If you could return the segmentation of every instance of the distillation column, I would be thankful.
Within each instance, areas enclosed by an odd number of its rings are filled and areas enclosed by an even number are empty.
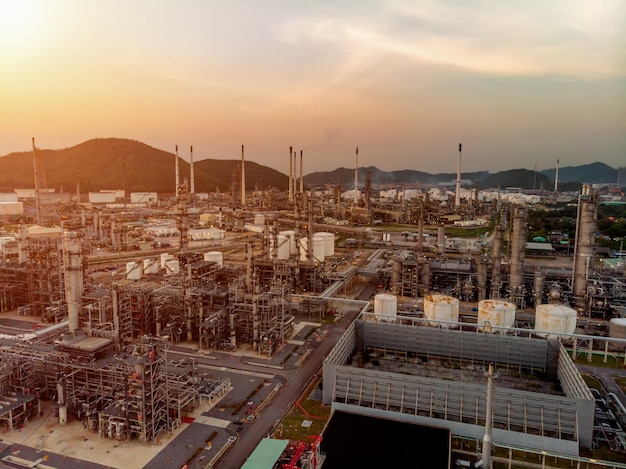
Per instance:
[[[492,278],[491,283],[492,289],[491,294],[491,298],[500,298],[501,278],[501,259],[502,237],[503,232],[501,226],[497,225],[494,231],[492,259]]]
[[[81,244],[80,238],[76,232],[65,232],[63,236],[64,270],[65,295],[68,311],[69,331],[73,332],[79,328],[79,314],[81,307],[81,301],[83,289],[83,274]]]
[[[519,307],[523,306],[523,279],[524,257],[526,241],[526,235],[527,209],[522,206],[515,206],[513,209],[513,218],[510,261],[510,277],[511,301]]]
[[[584,309],[586,302],[586,296],[589,270],[593,265],[595,258],[595,236],[598,205],[596,195],[591,193],[591,187],[585,183],[581,196],[579,198],[578,209],[577,230],[575,242],[575,250],[573,276],[573,290],[575,297],[576,307],[580,309]]]

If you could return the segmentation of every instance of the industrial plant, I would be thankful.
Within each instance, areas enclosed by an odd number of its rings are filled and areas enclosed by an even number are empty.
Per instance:
[[[0,194],[4,224],[0,239],[0,291],[1,335],[0,416],[6,435],[31,426],[48,402],[60,428],[79,420],[85,431],[104,439],[158,446],[165,435],[178,431],[195,411],[221,407],[239,385],[220,370],[219,361],[245,358],[261,372],[251,391],[243,391],[237,421],[251,420],[285,389],[271,380],[285,368],[300,369],[314,350],[310,344],[314,335],[299,334],[305,324],[332,324],[351,319],[324,358],[319,387],[323,404],[338,411],[447,429],[452,437],[476,441],[475,460],[489,468],[494,448],[519,450],[580,460],[580,454],[605,443],[615,452],[625,452],[626,401],[606,405],[603,418],[598,418],[598,397],[591,392],[576,364],[583,358],[626,362],[626,269],[623,262],[610,269],[597,263],[597,214],[602,195],[588,183],[572,196],[577,212],[575,234],[567,255],[556,255],[551,245],[528,240],[529,209],[554,199],[555,192],[494,190],[461,187],[461,143],[458,147],[457,176],[452,187],[375,187],[369,175],[359,181],[359,148],[356,152],[354,187],[304,187],[304,155],[290,147],[286,188],[250,188],[246,182],[245,147],[229,193],[200,192],[195,184],[192,146],[189,176],[180,176],[178,146],[172,162],[172,191],[168,194],[119,190],[66,194],[60,198],[38,187],[37,152],[33,140],[34,189]],[[279,454],[276,468],[321,468],[324,458],[324,435],[311,435],[310,441],[294,443],[263,441]],[[205,438],[206,446],[182,462],[217,468],[237,438],[220,445]],[[480,229],[474,237],[449,236],[465,229]],[[210,433],[217,418],[203,420]],[[297,353],[284,352],[289,344],[300,346]],[[469,459],[473,457],[458,453],[450,461]],[[329,340],[331,333],[317,337],[316,344]],[[261,389],[267,389],[260,404],[256,400]]]

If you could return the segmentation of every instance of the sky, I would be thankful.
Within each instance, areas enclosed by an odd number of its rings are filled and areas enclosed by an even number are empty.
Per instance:
[[[626,165],[626,0],[525,0],[521,2],[494,0],[81,0],[0,0],[0,155],[30,150],[32,136],[40,149],[65,149],[93,138],[130,138],[166,151],[193,146],[194,160],[239,158],[244,144],[246,159],[289,173],[289,146],[303,153],[304,173],[355,166],[357,145],[359,166],[375,166],[385,171],[410,169],[432,173],[456,171],[459,143],[463,143],[462,171],[554,168],[559,158],[561,168],[601,161],[615,168]]]

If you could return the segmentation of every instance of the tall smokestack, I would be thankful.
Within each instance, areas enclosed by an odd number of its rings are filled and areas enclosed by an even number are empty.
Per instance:
[[[355,169],[354,190],[354,204],[356,205],[358,202],[358,195],[357,191],[358,181],[358,145],[356,148],[356,162]]]
[[[41,213],[40,206],[39,187],[37,169],[36,152],[35,139],[36,138],[32,137],[32,145],[33,157],[34,173],[35,195],[36,207],[37,223],[41,226]]]
[[[292,201],[296,202],[295,201],[296,185],[295,178],[296,180],[297,168],[297,153],[295,150],[293,153],[293,173],[292,194]]]
[[[301,195],[303,192],[303,152],[301,149],[300,154],[300,188],[299,190]]]
[[[559,163],[559,159],[557,159],[557,161],[555,173],[554,192],[556,193],[558,190],[558,179]]]
[[[288,198],[289,202],[292,202],[292,198],[293,178],[293,159],[292,161],[293,150],[292,146],[290,146],[289,153],[289,165],[290,163],[289,173]]]
[[[241,156],[242,160],[241,165],[241,203],[244,207],[245,205],[245,189],[246,185],[245,176],[245,166],[244,149],[244,145],[242,145],[241,148]]]
[[[190,189],[190,193],[193,194],[195,193],[195,181],[194,172],[193,151],[193,146],[190,146],[190,185],[191,183]]]
[[[178,149],[178,145],[176,145],[175,148],[175,153],[176,151],[175,158],[175,185],[176,183],[175,190],[175,194],[178,195],[178,189],[180,185],[179,172],[179,162]]]
[[[461,157],[462,145],[463,144],[459,143],[459,150],[457,164],[457,171],[456,186],[455,203],[455,207],[459,207],[460,205],[460,200],[461,178]]]

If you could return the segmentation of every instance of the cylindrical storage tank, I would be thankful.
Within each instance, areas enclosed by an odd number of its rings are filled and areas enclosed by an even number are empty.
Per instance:
[[[297,246],[296,242],[295,231],[291,230],[284,230],[286,231],[281,231],[277,234],[285,236],[288,238],[288,242],[289,250],[290,255],[295,255],[297,252]]]
[[[626,318],[612,318],[609,323],[609,337],[617,339],[626,339]],[[622,351],[626,349],[626,342],[623,343],[611,342],[610,345],[612,349],[616,349]]]
[[[289,247],[289,240],[286,236],[278,234],[274,239],[273,236],[270,240],[270,257],[275,258],[279,260],[285,260],[289,259],[290,252]],[[276,243],[276,245],[273,244]]]
[[[516,308],[515,304],[506,301],[494,299],[487,299],[479,302],[478,307],[478,317],[477,321],[478,325],[483,325],[486,321],[492,326],[508,328],[513,326],[515,319]],[[487,330],[487,332],[494,332],[496,331]],[[499,332],[505,333],[504,329]]]
[[[212,251],[204,253],[204,260],[207,261],[213,262],[217,263],[221,268],[223,265],[223,253],[220,251]]]
[[[302,262],[308,261],[308,238],[304,237],[303,237],[299,239],[300,253],[300,261],[304,261]]]
[[[577,314],[575,310],[565,305],[559,304],[541,304],[536,307],[535,324],[535,331],[538,336],[543,337],[548,335],[571,334],[576,330],[577,318]]]
[[[263,214],[256,214],[254,217],[254,225],[265,225],[265,215]]]
[[[324,243],[324,249],[325,257],[332,256],[334,255],[335,237],[334,233],[326,232],[319,232],[314,236],[319,236],[323,238],[325,242]]]
[[[426,319],[434,321],[442,321],[458,323],[459,317],[459,300],[450,296],[438,294],[433,294],[425,297],[424,300],[424,315]],[[452,324],[444,324],[433,322],[429,324],[431,325],[445,328],[456,327]]]
[[[144,274],[149,275],[157,274],[160,268],[160,262],[156,259],[144,259],[143,262],[143,266]]]
[[[129,280],[138,280],[142,278],[142,269],[140,264],[136,262],[132,261],[126,263],[126,278]]]
[[[163,253],[162,255],[161,253],[160,260],[161,268],[165,268],[168,260],[172,259],[172,255],[167,253]]]
[[[313,235],[313,253],[316,262],[324,262],[325,258],[325,246],[326,242],[324,237],[317,234]]]
[[[374,300],[374,312],[376,316],[378,321],[387,321],[391,322],[395,321],[397,314],[397,297],[394,295],[382,293],[375,295]]]
[[[166,266],[166,275],[170,275],[179,273],[180,269],[179,261],[176,259],[171,259],[166,262],[165,268]]]

